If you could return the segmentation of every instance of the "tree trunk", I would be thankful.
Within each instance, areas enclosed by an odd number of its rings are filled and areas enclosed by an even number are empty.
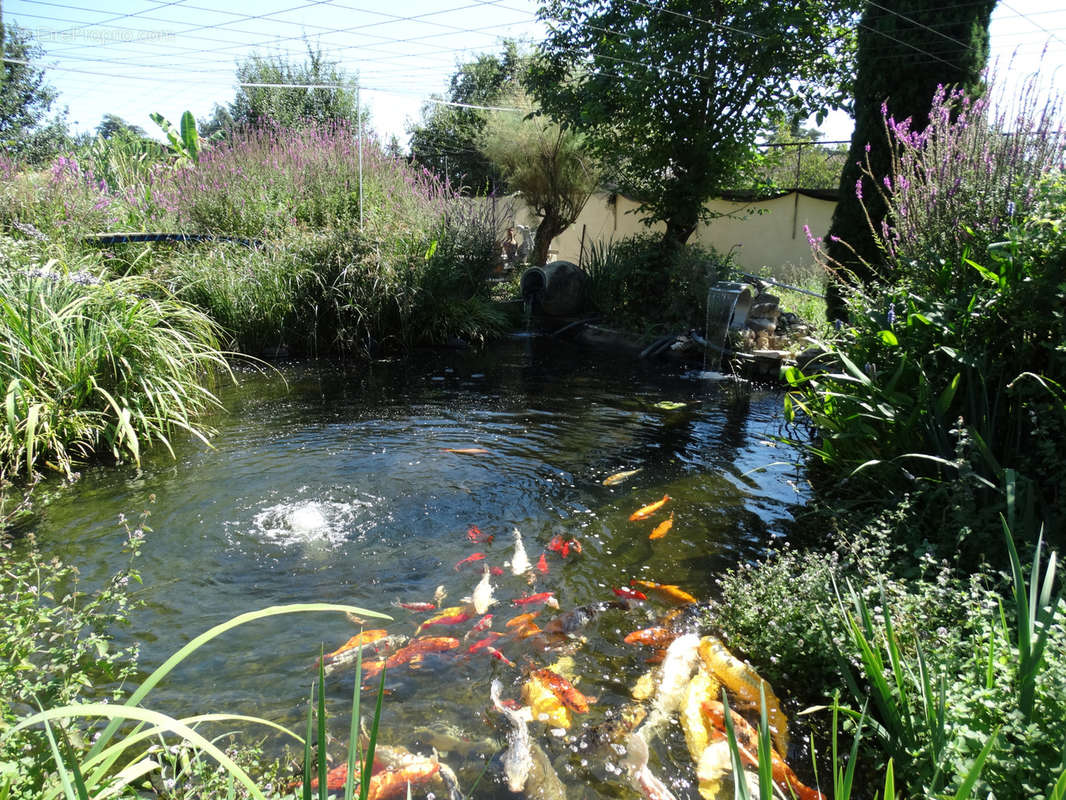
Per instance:
[[[857,73],[855,83],[855,128],[840,184],[840,198],[825,241],[827,253],[839,275],[830,281],[827,304],[828,319],[846,319],[844,284],[866,284],[878,279],[885,261],[871,228],[879,235],[887,209],[877,189],[890,169],[890,155],[882,118],[882,102],[896,120],[912,119],[911,131],[920,131],[926,126],[932,98],[939,84],[955,84],[974,94],[982,88],[980,74],[987,60],[989,19],[996,0],[984,0],[945,7],[939,0],[882,0],[881,4],[867,3],[858,33]],[[875,182],[862,176],[860,165],[868,165]],[[862,179],[862,198],[857,197],[856,184]]]
[[[667,221],[667,226],[662,238],[658,263],[658,271],[664,275],[668,273],[676,258],[698,226],[699,218],[699,211],[697,205],[689,209],[676,213]]]
[[[564,231],[570,225],[554,214],[548,211],[543,217],[536,231],[533,249],[531,255],[531,263],[536,266],[544,266],[547,261],[548,254],[552,240]]]

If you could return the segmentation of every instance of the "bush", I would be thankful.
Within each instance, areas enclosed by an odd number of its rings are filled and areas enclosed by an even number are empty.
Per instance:
[[[688,245],[681,249],[672,261],[668,272],[664,275],[661,268],[661,237],[648,233],[605,244],[593,244],[585,266],[589,278],[586,291],[589,303],[611,320],[627,328],[639,330],[655,323],[661,323],[669,327],[694,328],[702,331],[705,324],[707,291],[730,269],[730,258],[694,245]]]

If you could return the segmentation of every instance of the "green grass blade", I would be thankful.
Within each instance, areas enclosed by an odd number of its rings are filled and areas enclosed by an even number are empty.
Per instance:
[[[760,797],[764,800],[771,800],[773,793],[772,760],[769,727],[765,696],[765,684],[760,681],[760,721],[758,735],[758,770],[760,790]]]
[[[978,755],[959,788],[954,795],[954,800],[968,800],[972,794],[973,788],[980,776],[986,759],[995,743],[998,737],[1000,729],[996,727]]]
[[[308,705],[306,729],[304,748],[302,796],[302,800],[312,800],[312,769],[311,744],[314,731],[313,718],[315,688],[312,684]]]
[[[161,680],[190,655],[209,641],[232,629],[244,624],[280,615],[311,612],[337,612],[378,619],[391,620],[390,616],[382,613],[347,605],[323,603],[305,603],[274,606],[242,614],[212,628],[196,637],[176,652],[148,676],[142,684],[132,693],[124,705],[128,707],[137,706]],[[105,729],[98,740],[90,750],[89,756],[97,754],[105,747],[121,723],[120,718],[115,718]]]
[[[353,800],[355,781],[355,772],[359,756],[359,735],[360,731],[359,724],[362,681],[362,648],[360,647],[356,657],[356,662],[350,727],[349,734],[347,758],[347,770],[344,791],[344,800]]]
[[[894,773],[894,761],[890,758],[886,767],[884,787],[883,800],[894,800],[895,796]]]
[[[81,797],[76,793],[71,783],[70,776],[67,769],[50,725],[45,721],[44,726],[45,730],[57,769],[57,772],[64,794],[68,800],[87,800],[87,798]]]
[[[319,800],[327,800],[328,792],[326,777],[327,773],[326,711],[325,706],[324,667],[324,647],[320,647],[320,657],[318,662],[317,721],[317,764]]]
[[[739,747],[731,717],[731,712],[726,691],[723,686],[722,693],[722,701],[724,708],[724,718],[733,771],[734,791],[735,800],[751,800],[749,787],[745,775],[744,765],[739,751]]]
[[[374,754],[379,730],[381,713],[385,690],[386,668],[381,670],[373,720],[370,727],[369,737],[362,770],[360,789],[360,800],[367,800],[370,787],[370,779],[374,761]]]

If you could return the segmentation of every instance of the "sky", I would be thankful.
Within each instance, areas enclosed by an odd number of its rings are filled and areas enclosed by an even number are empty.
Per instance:
[[[361,103],[371,111],[371,125],[385,141],[393,135],[406,145],[409,128],[432,95],[443,95],[456,65],[486,52],[497,53],[504,38],[537,42],[545,32],[534,0],[251,0],[10,0],[2,5],[3,19],[33,32],[44,49],[47,81],[59,91],[59,105],[68,108],[68,121],[77,131],[93,130],[105,113],[116,115],[156,136],[161,134],[148,115],[158,111],[175,123],[187,108],[199,118],[208,116],[216,103],[226,105],[236,94],[235,65],[253,53],[304,62],[309,42],[359,82]],[[1066,81],[1066,6],[1059,0],[1000,0],[990,30],[993,56],[1002,65],[1011,62],[1011,79],[1038,71]],[[846,114],[837,113],[821,126],[826,139],[848,139],[852,126]]]

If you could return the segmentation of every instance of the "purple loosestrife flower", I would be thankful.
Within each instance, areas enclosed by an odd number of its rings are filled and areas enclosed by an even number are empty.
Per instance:
[[[856,180],[855,187],[855,194],[857,199],[861,201],[863,200],[862,183],[862,179],[861,177]]]

